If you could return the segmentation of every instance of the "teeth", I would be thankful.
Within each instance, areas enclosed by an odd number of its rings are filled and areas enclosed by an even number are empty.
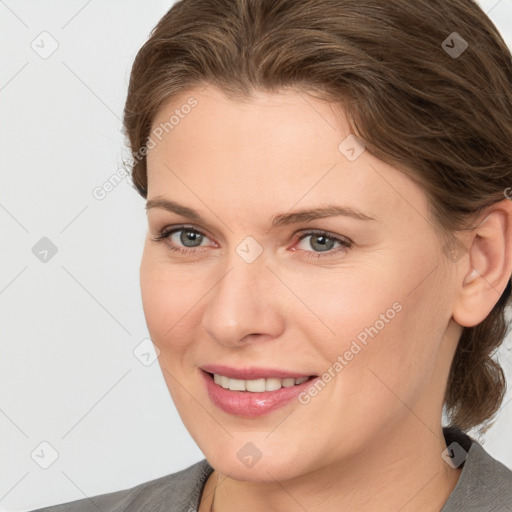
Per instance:
[[[229,381],[229,389],[235,391],[245,391],[246,387],[245,381],[237,379],[229,379],[225,378]]]
[[[309,377],[302,377],[297,379],[291,378],[280,379],[274,378],[248,380],[236,379],[231,379],[225,376],[214,374],[214,382],[226,389],[234,391],[262,392],[267,391],[274,391],[278,390],[282,387],[290,387],[301,384],[309,379]]]
[[[255,380],[240,381],[244,383],[244,385],[245,391],[256,392],[261,392],[265,391],[266,386],[265,385],[265,379],[257,379]],[[232,381],[232,378],[228,380]],[[232,391],[231,387],[230,388]]]
[[[268,391],[274,391],[280,389],[282,386],[282,380],[277,378],[267,378],[269,379],[265,379],[265,390]]]
[[[295,385],[295,379],[291,378],[286,378],[282,380],[282,387],[291,387]]]

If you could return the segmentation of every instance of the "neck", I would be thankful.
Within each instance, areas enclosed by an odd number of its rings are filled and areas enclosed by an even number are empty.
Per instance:
[[[232,512],[242,510],[254,512],[316,511],[335,510],[341,511],[380,512],[384,510],[399,510],[403,512],[418,512],[440,510],[457,483],[460,470],[451,468],[440,456],[446,446],[441,427],[432,431],[411,414],[411,423],[399,432],[395,430],[377,439],[354,456],[340,462],[285,481],[261,482],[238,481],[214,472],[208,482],[212,499],[206,511],[214,500],[214,512]]]

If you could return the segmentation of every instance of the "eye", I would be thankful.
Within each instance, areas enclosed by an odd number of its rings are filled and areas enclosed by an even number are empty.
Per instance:
[[[351,247],[352,243],[349,239],[342,237],[335,236],[323,231],[310,231],[300,234],[298,247],[312,257],[319,257],[328,256],[346,251]],[[308,246],[314,250],[308,250]],[[301,243],[303,247],[299,247]]]
[[[166,240],[170,242],[168,246],[172,250],[183,253],[190,253],[195,252],[195,249],[204,245],[209,245],[207,244],[203,244],[204,241],[209,240],[208,237],[198,230],[190,226],[178,226],[176,227],[167,227],[161,230],[157,236],[153,240],[158,242]]]
[[[345,252],[352,246],[352,242],[348,238],[336,236],[324,231],[308,231],[297,237],[299,242],[291,251],[295,251],[297,247],[309,257],[323,257]],[[163,228],[153,240],[159,242],[164,241],[168,241],[168,248],[179,253],[186,254],[197,253],[197,248],[210,245],[206,242],[210,239],[206,235],[194,227],[180,225],[182,226],[170,226]],[[313,248],[312,252],[309,248]]]

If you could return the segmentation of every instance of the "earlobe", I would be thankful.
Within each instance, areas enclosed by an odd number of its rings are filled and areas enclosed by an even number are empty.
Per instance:
[[[512,270],[512,201],[505,199],[489,207],[482,216],[482,220],[478,222],[469,239],[468,251],[469,259],[465,258],[459,262],[462,274],[452,316],[459,325],[466,327],[472,327],[479,324],[486,318],[500,298],[511,276]]]

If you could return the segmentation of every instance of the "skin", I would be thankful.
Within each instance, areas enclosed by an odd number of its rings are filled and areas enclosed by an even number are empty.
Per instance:
[[[199,104],[148,152],[148,200],[165,197],[200,212],[204,223],[157,207],[147,209],[148,229],[140,270],[143,305],[150,336],[160,351],[159,361],[167,386],[186,427],[215,470],[207,482],[199,512],[210,510],[216,482],[215,510],[220,511],[412,511],[440,510],[457,482],[461,470],[452,468],[440,457],[446,446],[441,431],[441,414],[448,371],[463,326],[477,325],[489,313],[505,286],[512,269],[511,201],[504,200],[485,211],[476,229],[458,237],[468,248],[456,262],[445,256],[438,230],[428,216],[428,201],[422,189],[405,174],[364,151],[355,161],[349,161],[337,147],[352,131],[342,108],[291,88],[273,94],[258,92],[245,101],[229,99],[216,87],[192,89],[164,105],[154,119],[153,128],[164,122],[193,95]],[[295,401],[262,417],[249,419],[227,414],[211,403],[198,367],[207,364],[224,364],[235,367],[265,366],[321,376],[350,347],[353,340],[398,301],[402,308],[306,406]],[[286,212],[328,204],[354,207],[375,220],[336,216],[270,228],[270,218]],[[189,224],[205,236],[187,255],[171,250],[171,246],[184,249],[179,232],[160,242],[154,240],[163,228]],[[343,250],[337,243],[328,251],[321,251],[314,236],[299,238],[309,228],[352,240],[351,248]],[[250,235],[262,249],[261,255],[249,264],[234,249]],[[249,441],[263,456],[253,467],[245,467],[236,454]]]

